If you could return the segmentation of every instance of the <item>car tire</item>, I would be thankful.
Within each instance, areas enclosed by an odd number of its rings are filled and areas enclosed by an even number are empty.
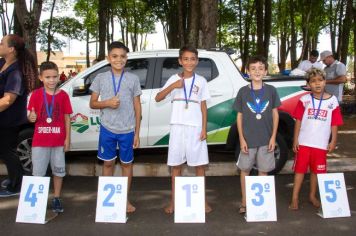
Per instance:
[[[283,168],[285,164],[288,159],[288,148],[283,136],[281,134],[277,133],[276,140],[276,145],[274,153],[275,159],[275,169],[269,172],[268,174],[270,175],[274,175],[279,173]],[[238,161],[240,151],[240,147],[241,146],[237,145],[235,151],[235,156]],[[253,167],[253,168],[250,173],[250,175],[258,175],[258,171],[256,167]]]
[[[34,129],[32,128],[27,128],[25,129],[20,131],[18,138],[17,151],[17,153],[21,162],[24,171],[26,175],[32,175],[32,153],[31,149],[32,145],[32,139],[34,131]]]

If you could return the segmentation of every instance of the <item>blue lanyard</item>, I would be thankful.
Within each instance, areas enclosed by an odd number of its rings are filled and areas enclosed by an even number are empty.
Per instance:
[[[319,104],[316,115],[315,112],[315,108],[314,97],[312,93],[310,94],[312,98],[313,112],[314,119],[317,119],[318,116],[320,111],[321,105],[323,99],[323,95],[324,93],[321,94],[321,96]]]
[[[43,94],[45,106],[46,111],[48,119],[49,118],[53,117],[52,116],[54,104],[55,98],[55,90],[52,96],[52,99],[51,104],[48,104],[45,88],[43,88]]]
[[[190,89],[189,93],[189,97],[187,97],[186,87],[185,86],[185,81],[183,77],[184,89],[184,93],[185,97],[186,107],[188,106],[188,99],[190,99],[192,93],[193,85],[194,87],[195,77],[195,73],[193,73],[193,78]]]
[[[261,100],[264,94],[264,87],[262,83],[262,87],[261,90],[257,96],[257,98],[253,89],[253,85],[251,81],[251,90],[250,88],[251,95],[253,99],[253,101],[256,107],[256,113],[259,114],[261,113]]]
[[[114,96],[116,96],[119,92],[121,84],[122,79],[124,74],[124,70],[122,71],[119,81],[117,88],[116,86],[115,77],[113,72],[111,69],[112,76],[112,80],[114,92]]]

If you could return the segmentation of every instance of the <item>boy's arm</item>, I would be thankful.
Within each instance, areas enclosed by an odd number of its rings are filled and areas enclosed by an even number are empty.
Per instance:
[[[328,146],[328,151],[331,152],[335,149],[336,145],[337,139],[338,126],[331,126],[331,136],[332,134],[331,140]]]
[[[65,127],[66,135],[64,145],[64,152],[66,152],[70,150],[70,141],[71,133],[70,120],[70,116],[69,114],[65,114],[64,116],[65,120]]]
[[[181,78],[164,89],[157,93],[156,98],[155,96],[155,101],[158,102],[162,101],[169,93],[176,88],[182,88],[184,86],[183,79],[184,78]]]
[[[136,96],[135,98],[134,96],[134,102],[135,120],[135,130],[134,143],[133,147],[136,148],[138,148],[140,143],[139,137],[140,129],[140,125],[142,116],[141,111],[142,110],[141,107],[140,96]]]
[[[202,129],[201,133],[200,138],[201,141],[205,140],[207,137],[207,105],[205,100],[201,102],[202,121]]]
[[[279,116],[277,108],[273,108],[272,111],[272,116],[273,124],[272,135],[269,142],[268,151],[270,152],[274,151],[276,143],[276,138],[278,127],[279,120]]]
[[[299,148],[299,144],[298,139],[300,131],[301,125],[301,120],[297,119],[296,119],[294,128],[293,145],[293,150],[296,154],[298,152]]]
[[[248,148],[246,140],[244,139],[243,132],[242,120],[243,114],[240,112],[238,112],[237,115],[237,125],[239,137],[240,144],[240,148],[243,153],[248,153]]]
[[[115,109],[119,107],[120,103],[118,96],[118,95],[111,98],[103,101],[99,101],[99,94],[95,92],[92,92],[90,100],[90,108],[94,109],[98,109],[109,108]]]

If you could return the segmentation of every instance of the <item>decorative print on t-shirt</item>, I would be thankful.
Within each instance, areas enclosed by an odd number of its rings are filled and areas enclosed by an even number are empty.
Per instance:
[[[256,100],[257,105],[258,103],[257,107],[254,103],[248,102],[247,103],[248,108],[250,109],[252,113],[256,113],[258,116],[258,114],[263,115],[261,114],[266,110],[269,105],[269,101],[268,100],[266,101]],[[259,115],[258,117],[256,116],[257,119],[261,119],[262,116],[260,117]]]

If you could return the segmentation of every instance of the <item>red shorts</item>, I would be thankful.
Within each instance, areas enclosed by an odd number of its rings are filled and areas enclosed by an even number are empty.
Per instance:
[[[304,146],[299,146],[299,149],[296,155],[293,168],[295,173],[306,173],[308,170],[308,166],[310,169],[310,171],[316,174],[322,173],[326,173],[326,160],[327,150]]]

